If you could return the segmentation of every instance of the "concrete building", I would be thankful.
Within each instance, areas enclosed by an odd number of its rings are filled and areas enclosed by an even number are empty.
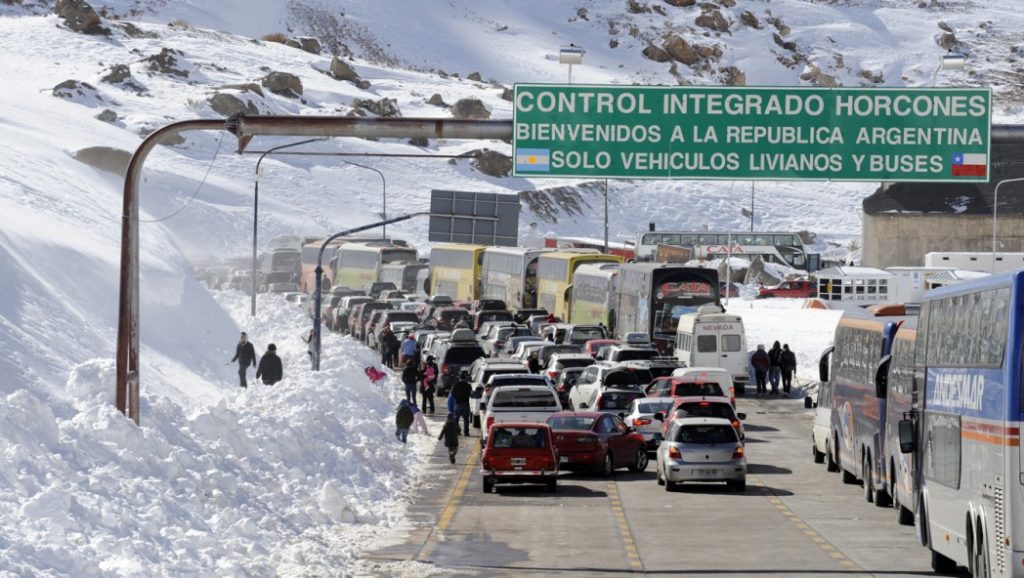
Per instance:
[[[863,201],[862,251],[861,264],[868,267],[923,266],[925,254],[931,252],[991,252],[993,194],[996,184],[1003,179],[1024,177],[1024,145],[992,145],[991,178],[990,183],[886,183]],[[997,250],[1004,252],[1024,252],[1024,182],[1006,184],[1000,187],[997,230]]]

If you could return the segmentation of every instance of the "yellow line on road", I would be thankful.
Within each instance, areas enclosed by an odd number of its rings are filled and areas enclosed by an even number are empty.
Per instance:
[[[437,529],[444,532],[449,526],[453,518],[458,506],[458,501],[465,492],[467,486],[477,459],[480,453],[480,448],[478,444],[472,444],[473,448],[456,484],[449,501],[438,520],[437,525]]]
[[[610,502],[614,520],[620,532],[629,568],[633,573],[643,573],[644,569],[640,557],[635,539],[630,528],[620,499],[615,480],[610,478],[607,483],[607,493]]]

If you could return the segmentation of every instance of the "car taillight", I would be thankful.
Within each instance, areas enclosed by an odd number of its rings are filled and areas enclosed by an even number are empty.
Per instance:
[[[489,430],[492,425],[494,424],[495,418],[492,416],[486,419],[485,426],[485,430]]]
[[[484,456],[482,460],[482,468],[486,470],[488,470],[492,469],[492,462],[490,456]]]
[[[744,452],[745,454],[744,447],[742,446],[738,446],[734,451],[733,456],[732,454],[732,459],[738,459],[744,457]]]
[[[731,422],[734,429],[739,430],[740,426],[740,421],[735,419]]]
[[[548,376],[552,379],[556,379],[558,376],[558,372],[554,370],[549,370],[548,372]]]
[[[669,458],[681,460],[681,453],[678,448],[674,446],[670,446],[668,452]]]
[[[442,363],[441,368],[441,373],[446,374],[448,373],[449,369],[449,365],[446,363]]]
[[[638,427],[648,425],[652,423],[652,419],[642,418],[634,418],[633,423],[634,427]]]

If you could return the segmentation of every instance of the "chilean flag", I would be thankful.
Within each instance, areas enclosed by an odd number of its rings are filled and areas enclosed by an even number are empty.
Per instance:
[[[982,177],[986,176],[987,166],[987,155],[976,153],[954,153],[952,156],[952,176],[977,177]]]

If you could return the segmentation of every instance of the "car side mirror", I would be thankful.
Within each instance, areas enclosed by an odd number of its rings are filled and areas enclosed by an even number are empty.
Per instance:
[[[737,413],[737,416],[740,421],[744,421],[746,419],[747,415],[748,414],[742,413]]]
[[[877,398],[885,399],[887,395],[887,382],[888,372],[891,362],[891,355],[887,355],[877,364],[875,375],[875,394]]]
[[[808,409],[815,408],[817,405],[810,396],[806,396],[804,399],[804,407]]]
[[[663,422],[665,418],[665,416],[663,412],[656,412],[653,417],[655,420]]]
[[[904,419],[899,421],[898,426],[898,433],[901,453],[911,453],[916,451],[915,426],[914,421],[910,419]]]

